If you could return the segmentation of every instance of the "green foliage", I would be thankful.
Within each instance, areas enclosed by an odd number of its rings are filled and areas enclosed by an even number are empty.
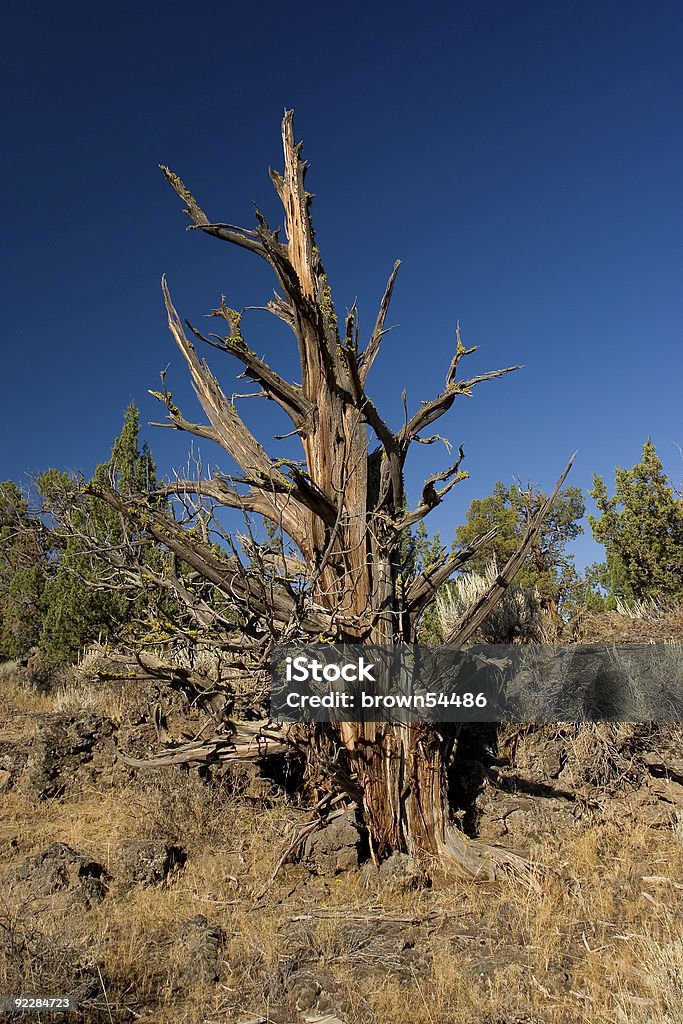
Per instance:
[[[418,576],[433,566],[446,553],[438,532],[430,539],[424,520],[420,520],[416,527],[406,530],[401,537],[397,558],[400,586],[405,588]],[[425,611],[418,628],[418,640],[422,643],[438,643],[440,637],[436,605],[430,604]]]
[[[606,546],[605,564],[596,568],[599,581],[608,592],[608,607],[613,607],[617,598],[630,602],[651,599],[668,601],[683,599],[683,502],[669,483],[652,440],[648,439],[643,446],[641,461],[629,470],[617,468],[615,475],[615,494],[609,498],[605,482],[598,476],[594,476],[591,497],[595,500],[599,515],[588,517],[595,540]]]
[[[101,637],[106,638],[126,631],[139,608],[134,607],[120,588],[109,588],[113,578],[110,563],[96,553],[98,546],[103,552],[122,548],[126,535],[124,525],[116,512],[103,502],[79,491],[67,475],[50,469],[37,480],[38,488],[58,521],[55,537],[62,536],[57,570],[47,584],[44,593],[45,613],[42,626],[41,645],[48,657],[58,662],[75,661],[84,645]],[[146,493],[156,486],[155,465],[146,444],[139,448],[139,412],[131,402],[125,413],[122,431],[115,441],[110,459],[96,468],[92,481],[101,484],[107,483],[125,497]]]
[[[28,504],[17,485],[10,481],[0,482],[0,652],[10,656],[21,655],[37,642],[40,632],[43,610],[43,598],[46,576],[49,568],[45,532],[29,511]]]
[[[267,538],[268,547],[273,552],[280,555],[284,555],[284,546],[282,530],[274,523],[264,517],[263,524]]]
[[[3,603],[1,649],[12,656],[23,654],[36,644],[40,635],[44,606],[45,584],[45,571],[41,564],[20,569],[13,577],[10,583]]]
[[[97,467],[94,477],[96,483],[108,479],[120,494],[127,496],[145,494],[153,490],[157,485],[155,464],[146,442],[139,449],[139,412],[132,402],[124,413],[124,421],[121,433],[114,442],[111,456],[108,462]]]
[[[420,520],[415,528],[406,530],[401,537],[398,556],[401,572],[404,579],[413,579],[436,563],[445,552],[438,532],[430,539],[424,520]]]
[[[537,588],[544,606],[554,610],[566,608],[575,602],[581,583],[573,563],[573,556],[566,552],[567,544],[583,532],[580,522],[585,512],[585,505],[580,488],[568,486],[559,493],[541,528],[537,542],[533,545],[516,581],[522,587]],[[516,485],[509,487],[498,481],[491,496],[473,501],[468,510],[466,523],[457,528],[456,535],[459,546],[469,544],[493,527],[498,528],[498,534],[492,542],[478,552],[468,564],[468,569],[483,575],[493,557],[501,568],[517,549],[528,523],[546,499],[546,495],[538,488],[530,486],[524,491]]]

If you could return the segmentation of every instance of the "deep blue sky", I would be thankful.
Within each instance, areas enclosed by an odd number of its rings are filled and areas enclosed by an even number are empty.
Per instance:
[[[146,393],[169,362],[168,383],[188,415],[195,414],[183,367],[165,325],[158,279],[165,271],[180,314],[196,321],[224,294],[235,307],[267,302],[272,281],[256,257],[185,229],[179,203],[157,170],[163,161],[179,172],[213,218],[252,226],[254,200],[274,224],[281,220],[266,168],[280,167],[279,124],[284,106],[296,108],[296,134],[305,141],[317,234],[340,314],[357,298],[366,337],[393,259],[403,260],[389,320],[401,326],[387,337],[371,378],[373,395],[395,425],[401,419],[400,392],[406,386],[411,409],[438,391],[451,356],[457,318],[466,343],[481,345],[468,367],[474,373],[520,361],[526,369],[482,387],[441,421],[442,432],[465,447],[471,477],[429,521],[449,539],[472,498],[485,496],[498,478],[551,485],[573,450],[581,450],[570,482],[588,488],[594,470],[612,479],[614,466],[634,464],[649,433],[674,481],[683,478],[681,394],[682,262],[681,244],[683,8],[679,2],[348,3],[343,5],[98,3],[15,3],[3,16],[3,348],[0,413],[3,448],[0,477],[18,479],[52,465],[88,472],[107,455],[131,397],[150,421],[162,411]],[[248,342],[275,365],[290,366],[293,340],[262,312],[244,318]],[[184,464],[190,442],[187,434],[144,428],[162,473]],[[422,447],[408,469],[411,486],[447,462],[444,449]],[[252,401],[245,415],[269,428],[269,407]],[[232,367],[215,352],[214,368],[231,394]],[[580,562],[600,554],[586,540],[577,547]],[[206,443],[202,458],[229,468]]]

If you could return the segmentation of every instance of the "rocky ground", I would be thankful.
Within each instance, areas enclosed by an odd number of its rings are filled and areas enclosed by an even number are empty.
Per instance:
[[[63,1017],[35,1011],[29,1020],[300,1024],[392,1024],[407,1020],[422,1024],[619,1024],[681,1024],[683,1015],[683,727],[615,725],[481,728],[463,732],[454,773],[454,797],[464,831],[525,855],[534,869],[527,878],[485,883],[448,880],[434,866],[395,856],[377,868],[365,860],[365,846],[353,809],[342,809],[326,828],[312,831],[295,863],[277,863],[311,813],[295,786],[296,766],[282,762],[270,777],[241,764],[210,773],[179,767],[137,771],[117,758],[117,748],[142,757],[157,745],[158,707],[163,705],[169,736],[178,740],[195,735],[204,720],[177,692],[155,681],[98,683],[82,678],[37,688],[26,668],[6,665],[0,669],[0,992],[75,997],[80,1009]]]

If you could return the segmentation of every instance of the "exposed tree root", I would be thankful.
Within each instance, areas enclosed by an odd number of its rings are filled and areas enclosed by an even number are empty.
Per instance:
[[[512,878],[534,889],[538,889],[534,867],[523,857],[501,847],[478,840],[472,840],[454,826],[449,826],[438,851],[439,865],[448,873],[453,873],[464,878],[489,882]]]
[[[118,751],[118,756],[123,763],[136,768],[158,767],[192,763],[196,764],[263,759],[293,750],[292,738],[266,721],[252,723],[240,723],[232,734],[225,736],[215,736],[211,739],[170,746],[150,758],[136,758]],[[536,889],[535,870],[525,858],[501,847],[478,840],[471,839],[455,826],[447,826],[444,838],[440,841],[434,855],[439,868],[445,872],[466,879],[492,882],[511,877]],[[337,815],[328,813],[341,801],[349,798],[347,792],[335,796],[328,794],[315,806],[313,817],[304,826],[278,859],[272,879],[289,859],[295,855],[307,837]]]

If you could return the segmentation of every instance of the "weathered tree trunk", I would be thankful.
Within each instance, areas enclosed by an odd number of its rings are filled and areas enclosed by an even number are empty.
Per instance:
[[[402,850],[414,855],[443,852],[449,823],[448,780],[448,763],[455,739],[454,727],[446,725],[439,730],[421,725],[391,725],[373,724],[364,737],[368,752],[359,775],[363,781],[363,806],[368,827],[378,846],[380,856],[387,851]]]
[[[466,474],[461,470],[462,448],[454,465],[426,480],[417,507],[407,508],[402,475],[410,444],[443,439],[422,433],[451,407],[458,396],[469,396],[477,385],[518,368],[513,366],[460,380],[461,359],[471,354],[456,331],[455,349],[441,393],[408,416],[398,432],[388,428],[365,386],[386,329],[386,318],[399,264],[392,269],[370,339],[361,351],[357,308],[351,308],[340,330],[310,220],[311,197],[304,185],[306,166],[294,138],[292,112],[286,112],[282,126],[284,174],[270,173],[285,210],[286,243],[257,214],[258,226],[252,231],[210,221],[181,180],[164,167],[166,177],[184,203],[195,228],[261,256],[274,270],[280,290],[266,308],[284,322],[295,336],[300,360],[300,383],[289,383],[254,353],[242,335],[241,314],[222,301],[212,314],[227,324],[227,336],[203,335],[188,323],[190,334],[242,362],[245,374],[287,413],[300,440],[304,464],[272,459],[252,434],[187,335],[163,281],[169,327],[184,358],[208,422],[200,425],[186,420],[166,390],[154,393],[166,406],[169,425],[217,442],[236,464],[240,476],[177,482],[163,489],[163,494],[190,495],[263,516],[294,543],[306,568],[303,588],[291,588],[284,573],[265,582],[235,558],[221,557],[159,512],[128,502],[101,488],[99,494],[173,551],[239,608],[255,643],[266,634],[267,643],[326,640],[387,645],[413,642],[419,618],[440,585],[492,536],[491,532],[454,557],[446,558],[407,583],[398,581],[397,554],[402,534],[429,513]],[[401,850],[447,856],[476,871],[449,819],[447,771],[455,742],[455,727],[339,723],[295,732],[308,749],[310,761],[360,801],[375,853]],[[519,550],[494,585],[454,630],[450,642],[464,643],[486,616],[523,560],[541,520],[537,516]],[[207,609],[195,608],[199,623]]]

